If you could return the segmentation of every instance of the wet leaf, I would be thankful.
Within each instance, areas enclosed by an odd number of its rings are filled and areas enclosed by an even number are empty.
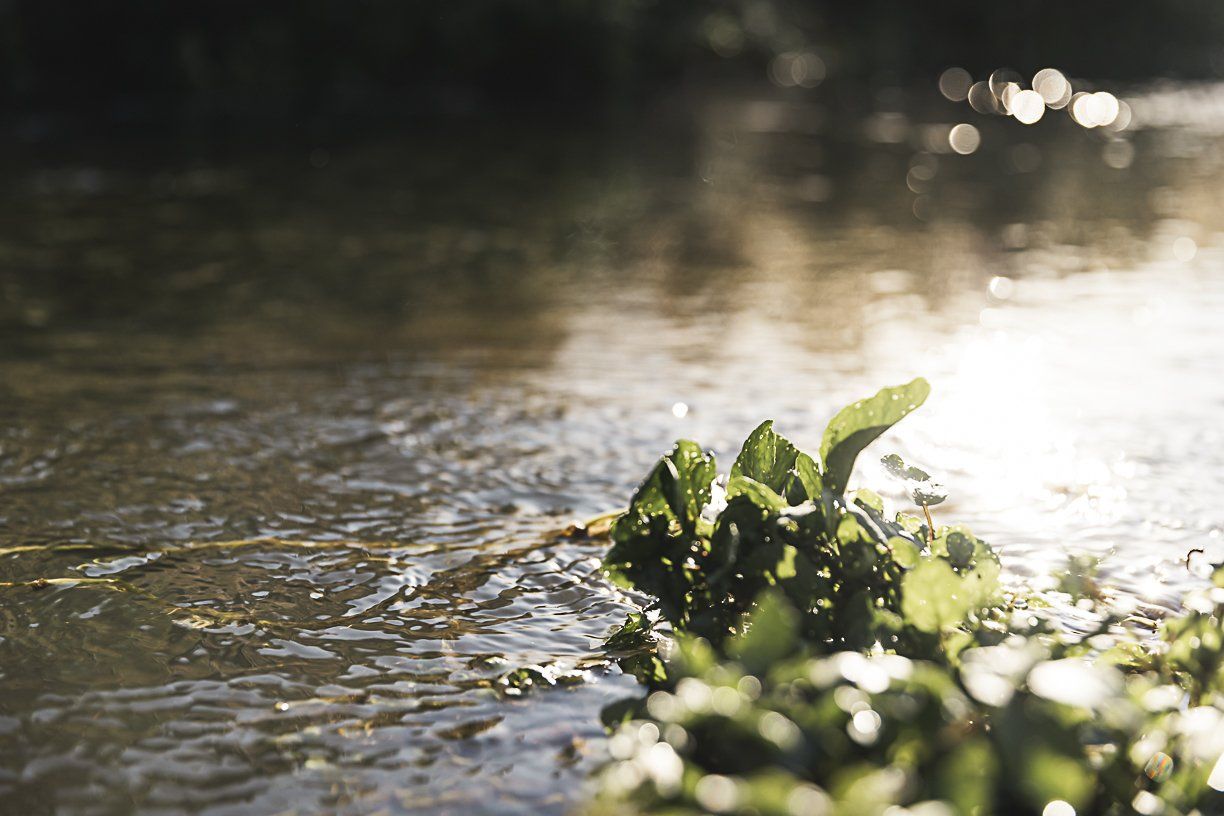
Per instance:
[[[763,509],[776,512],[784,510],[790,506],[786,499],[781,496],[768,486],[749,477],[739,474],[733,474],[728,482],[727,489],[727,495],[729,499],[738,496],[743,496],[751,500],[754,504]]]
[[[930,480],[930,475],[925,471],[917,467],[907,465],[903,459],[895,452],[882,457],[881,462],[885,467],[888,474],[900,480],[922,482]]]
[[[871,398],[859,401],[841,410],[831,421],[825,431],[820,452],[824,467],[824,486],[838,492],[844,492],[858,454],[869,444],[923,403],[929,394],[929,386],[925,379],[918,378],[905,385],[883,389]]]
[[[784,493],[799,453],[793,444],[773,430],[773,421],[769,420],[760,424],[746,440],[731,470],[731,481],[741,475],[759,483],[776,493]]]
[[[818,464],[812,457],[805,453],[799,452],[795,460],[794,471],[787,494],[792,504],[798,504],[802,501],[807,500],[819,502],[824,491],[823,483]]]
[[[884,509],[884,503],[882,498],[876,493],[868,489],[859,489],[854,492],[853,497],[853,501],[863,507],[872,509],[878,513],[882,513]]]
[[[728,482],[726,504],[709,502],[701,525],[685,526],[708,475],[699,447],[680,446],[653,471],[614,530],[609,566],[633,588],[652,596],[675,637],[673,650],[652,647],[647,616],[630,617],[607,645],[629,651],[620,664],[651,689],[647,697],[608,713],[610,720],[645,719],[622,730],[604,793],[633,812],[658,814],[717,810],[774,813],[1005,813],[1215,812],[1224,772],[1215,768],[1224,692],[1224,567],[1216,567],[1212,586],[1186,593],[1183,612],[1157,624],[1114,612],[1092,573],[1094,608],[1075,607],[1073,632],[1054,625],[1067,596],[1000,587],[1001,563],[989,545],[961,525],[942,526],[929,541],[925,520],[909,513],[886,519],[879,496],[866,489],[843,495],[855,453],[926,395],[923,382],[876,396],[914,388],[913,399],[891,413],[860,404],[839,414],[826,435],[827,473],[764,424],[755,431]],[[927,473],[892,455],[881,461],[927,505],[940,501]],[[1162,773],[1141,775],[1156,750],[1174,759]],[[549,681],[527,672],[526,688]]]
[[[913,487],[910,492],[911,499],[917,506],[935,506],[944,502],[947,498],[947,490],[941,485],[929,481]]]
[[[966,592],[961,580],[947,561],[937,558],[924,560],[903,576],[901,610],[907,622],[922,631],[934,633],[943,628],[960,624],[966,617],[975,604],[975,599]]]
[[[887,541],[887,545],[892,552],[895,560],[902,568],[911,569],[917,565],[921,556],[921,552],[918,546],[912,540],[898,536],[894,536]]]
[[[964,567],[970,565],[974,552],[974,543],[963,533],[954,530],[946,536],[945,546],[949,560],[955,567]]]

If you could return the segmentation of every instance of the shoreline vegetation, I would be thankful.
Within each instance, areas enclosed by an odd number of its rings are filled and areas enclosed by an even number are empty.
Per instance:
[[[944,496],[926,473],[891,455],[882,460],[890,474],[902,480],[922,513],[887,514],[877,493],[846,490],[854,462],[865,447],[924,401],[930,388],[919,378],[846,407],[829,423],[817,458],[801,452],[765,422],[750,435],[726,478],[718,476],[714,458],[694,442],[682,440],[656,465],[612,524],[604,569],[615,583],[652,599],[606,641],[606,652],[644,685],[644,693],[605,709],[611,759],[599,773],[591,814],[721,813],[770,815],[985,814],[1206,814],[1224,811],[1224,637],[1224,565],[1214,566],[1209,586],[1185,598],[1184,613],[1158,623],[1133,614],[1133,606],[1100,586],[1090,561],[1074,558],[1056,593],[1038,594],[1000,582],[1000,561],[988,544],[960,525],[935,525],[928,510]],[[1089,631],[1071,632],[1057,622],[1058,608],[1069,601],[1096,623]]]

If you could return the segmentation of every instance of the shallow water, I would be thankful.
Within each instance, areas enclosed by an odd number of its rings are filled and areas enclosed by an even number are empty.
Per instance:
[[[596,575],[600,547],[553,536],[567,522],[618,507],[656,456],[680,434],[698,439],[730,463],[739,441],[763,417],[810,450],[837,406],[921,373],[935,389],[928,406],[875,446],[859,475],[877,485],[877,456],[896,449],[940,476],[953,493],[937,517],[964,521],[997,545],[1011,574],[1038,580],[1076,551],[1102,554],[1109,578],[1140,599],[1169,608],[1192,579],[1180,562],[1191,546],[1224,556],[1218,486],[1224,467],[1224,329],[1224,160],[1199,89],[1153,89],[1160,126],[1135,132],[1130,166],[1109,167],[1105,140],[1068,122],[981,121],[983,147],[970,157],[921,152],[915,122],[953,122],[969,113],[919,99],[901,119],[901,142],[871,141],[872,127],[785,100],[713,100],[648,126],[576,133],[538,126],[448,129],[220,150],[187,142],[9,151],[0,221],[0,581],[88,577],[92,582],[0,587],[0,810],[16,813],[301,812],[561,813],[582,799],[584,777],[600,758],[599,708],[634,689],[627,678],[600,672],[582,686],[502,701],[488,686],[505,669],[548,660],[583,666],[633,603]]]

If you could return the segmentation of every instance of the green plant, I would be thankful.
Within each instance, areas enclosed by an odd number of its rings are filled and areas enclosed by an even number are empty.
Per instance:
[[[819,459],[803,454],[765,422],[747,439],[724,485],[715,475],[714,459],[693,442],[682,441],[656,465],[613,526],[605,567],[616,580],[655,599],[614,635],[609,647],[648,687],[647,694],[604,711],[614,731],[593,811],[606,813],[869,814],[1183,814],[1224,812],[1224,576],[1224,566],[1215,569],[1213,586],[1187,600],[1187,614],[1165,622],[1154,638],[1127,624],[1091,575],[1092,592],[1073,595],[1096,614],[1097,629],[1074,634],[1050,623],[1060,597],[1004,590],[997,556],[968,530],[902,514],[887,518],[881,498],[867,491],[846,492],[855,459],[865,446],[923,402],[929,387],[917,379],[841,410],[824,433]],[[912,484],[914,501],[924,508],[943,499],[925,472],[886,456],[888,471]],[[654,650],[657,635],[671,648]]]
[[[920,518],[903,514],[887,519],[881,498],[868,490],[845,493],[854,462],[864,447],[921,404],[930,390],[924,379],[882,391],[837,413],[824,433],[819,460],[800,451],[764,421],[746,440],[723,487],[716,479],[715,460],[695,443],[683,439],[656,465],[611,529],[612,545],[604,567],[618,582],[653,596],[663,617],[674,629],[703,636],[716,645],[737,631],[743,616],[761,591],[776,586],[799,612],[797,623],[805,641],[827,651],[871,648],[877,644],[901,654],[924,653],[949,632],[977,633],[999,607],[999,562],[988,546],[962,527],[929,528]]]

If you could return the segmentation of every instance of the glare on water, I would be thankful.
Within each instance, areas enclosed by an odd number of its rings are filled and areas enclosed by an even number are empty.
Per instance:
[[[790,97],[710,102],[693,112],[692,127],[569,138],[561,145],[539,132],[421,136],[303,148],[289,160],[253,155],[199,165],[168,148],[100,166],[70,152],[10,181],[0,233],[3,270],[0,306],[0,581],[87,578],[88,584],[4,587],[0,789],[17,803],[55,801],[65,813],[138,807],[262,814],[282,810],[563,813],[603,750],[597,710],[633,685],[593,663],[600,639],[634,604],[596,574],[601,545],[554,538],[551,530],[622,504],[654,458],[679,435],[701,440],[728,465],[741,438],[764,417],[809,450],[817,448],[824,421],[842,404],[921,373],[933,383],[930,403],[876,445],[857,478],[883,485],[878,457],[897,450],[949,487],[937,518],[965,522],[1000,548],[1011,575],[1039,580],[1077,551],[1102,555],[1105,576],[1144,601],[1170,606],[1193,580],[1180,561],[1191,546],[1224,557],[1218,481],[1224,467],[1219,411],[1224,406],[1220,194],[1224,161],[1211,138],[1224,124],[1219,88],[1094,88],[1051,67],[1035,74],[945,72],[926,99],[845,122]],[[502,701],[489,686],[507,668],[551,662],[594,670],[593,683]],[[819,86],[827,68],[814,53],[782,54],[770,72],[781,94]]]

